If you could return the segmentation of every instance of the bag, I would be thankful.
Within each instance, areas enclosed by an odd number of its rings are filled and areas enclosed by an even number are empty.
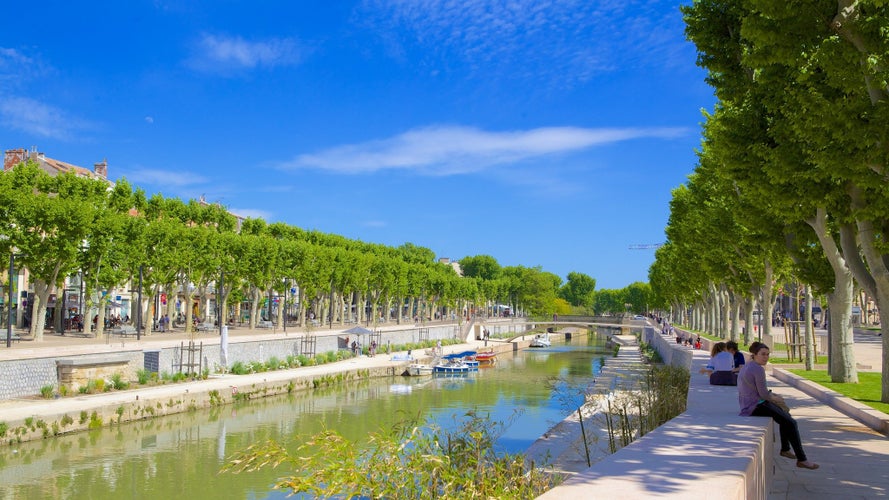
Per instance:
[[[735,386],[737,385],[737,373],[730,371],[714,371],[710,376],[710,385]]]
[[[781,399],[778,401],[771,401],[770,403],[776,406],[785,412],[789,414],[790,414],[790,409],[785,400],[779,395],[777,396]],[[772,390],[768,392],[772,393]]]

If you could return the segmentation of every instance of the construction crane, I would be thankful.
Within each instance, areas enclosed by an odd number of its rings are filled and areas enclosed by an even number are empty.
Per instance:
[[[630,251],[631,250],[655,249],[656,249],[664,245],[662,244],[664,243],[660,243],[656,244],[634,244],[629,246]]]

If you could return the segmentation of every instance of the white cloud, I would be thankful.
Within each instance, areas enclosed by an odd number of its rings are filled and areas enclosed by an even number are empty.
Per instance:
[[[145,183],[153,186],[177,188],[199,185],[207,182],[208,179],[199,175],[187,172],[140,168],[130,171],[126,176],[129,181],[135,184]]]
[[[364,173],[392,169],[412,170],[429,175],[449,175],[477,172],[493,166],[537,158],[548,155],[577,152],[591,147],[640,138],[671,138],[686,134],[688,130],[680,128],[614,128],[592,129],[572,127],[550,127],[521,131],[489,132],[470,127],[438,126],[412,130],[391,138],[335,147],[315,153],[299,155],[293,160],[279,166],[285,169],[311,168],[341,173]]]
[[[154,118],[151,116],[145,116],[144,119],[145,122],[149,124],[153,124],[154,122]]]
[[[237,36],[233,37],[221,35],[204,34],[194,48],[194,53],[188,63],[192,68],[202,71],[211,71],[222,72],[296,64],[303,58],[304,52],[292,38],[278,38],[259,41],[249,41]]]
[[[70,139],[74,131],[85,128],[89,125],[82,120],[76,119],[68,115],[62,110],[36,100],[24,97],[9,97],[0,99],[0,123],[9,128],[21,130],[38,136],[59,139]]]
[[[402,54],[415,47],[422,58],[446,60],[458,59],[486,75],[544,81],[556,87],[571,87],[619,67],[638,66],[640,62],[664,65],[663,56],[683,47],[693,55],[693,49],[683,38],[683,24],[676,2],[665,0],[627,0],[616,2],[596,2],[588,0],[512,0],[507,2],[487,0],[365,0],[355,17],[378,32],[393,53]]]

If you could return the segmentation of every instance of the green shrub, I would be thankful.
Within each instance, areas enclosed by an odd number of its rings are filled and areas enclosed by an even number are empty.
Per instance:
[[[5,437],[6,434],[8,430],[8,424],[5,422],[0,422],[0,437]]]
[[[51,385],[45,385],[41,387],[40,392],[42,397],[46,399],[49,399],[53,397],[54,393],[54,386],[50,384]]]
[[[265,367],[267,371],[272,371],[277,370],[281,368],[281,362],[277,357],[273,356],[267,360]]]
[[[67,414],[65,414],[61,419],[61,424],[64,428],[65,427],[73,423],[73,418]]]
[[[241,361],[237,361],[232,364],[229,370],[230,373],[238,375],[244,375],[250,373],[248,367]]]
[[[148,383],[151,378],[152,373],[144,369],[139,369],[137,372],[137,380],[140,385],[144,385],[148,384]]]
[[[129,383],[123,380],[122,374],[116,373],[111,376],[111,382],[110,386],[116,390],[124,390],[129,387]]]
[[[88,415],[86,411],[81,411],[80,416],[79,424],[84,424],[88,419]]]
[[[90,429],[96,429],[101,428],[103,424],[102,419],[98,415],[95,410],[90,416],[88,427]]]

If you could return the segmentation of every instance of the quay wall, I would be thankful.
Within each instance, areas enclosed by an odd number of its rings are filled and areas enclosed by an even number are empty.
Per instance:
[[[86,358],[101,357],[107,353],[127,360],[126,367],[121,369],[124,380],[134,380],[134,375],[140,368],[158,372],[179,373],[181,362],[189,363],[188,342],[167,341],[162,347],[126,347],[124,343],[97,344],[94,352],[79,354],[67,354],[63,352],[54,352],[49,355],[21,359],[0,361],[0,401],[32,397],[40,394],[41,388],[52,385],[57,392],[59,386],[58,360],[78,362]],[[303,332],[284,334],[279,332],[273,337],[266,335],[259,339],[254,339],[248,336],[229,337],[227,363],[228,368],[237,362],[265,362],[273,357],[284,360],[289,356],[297,356],[306,353],[308,346],[305,341],[308,336]],[[431,340],[456,339],[460,334],[461,328],[452,324],[419,327],[415,326],[381,329],[380,353],[388,345],[400,345],[419,342],[421,338]],[[200,372],[206,367],[211,374],[222,371],[220,340],[218,334],[213,333],[208,336],[198,336],[195,341],[194,363],[198,363],[193,370],[183,367],[182,372]],[[320,354],[345,348],[346,337],[351,342],[356,339],[363,347],[370,342],[368,335],[348,335],[342,331],[325,331],[312,334],[315,344],[314,354]],[[536,327],[533,323],[517,322],[485,323],[493,335],[509,332],[521,333]]]

